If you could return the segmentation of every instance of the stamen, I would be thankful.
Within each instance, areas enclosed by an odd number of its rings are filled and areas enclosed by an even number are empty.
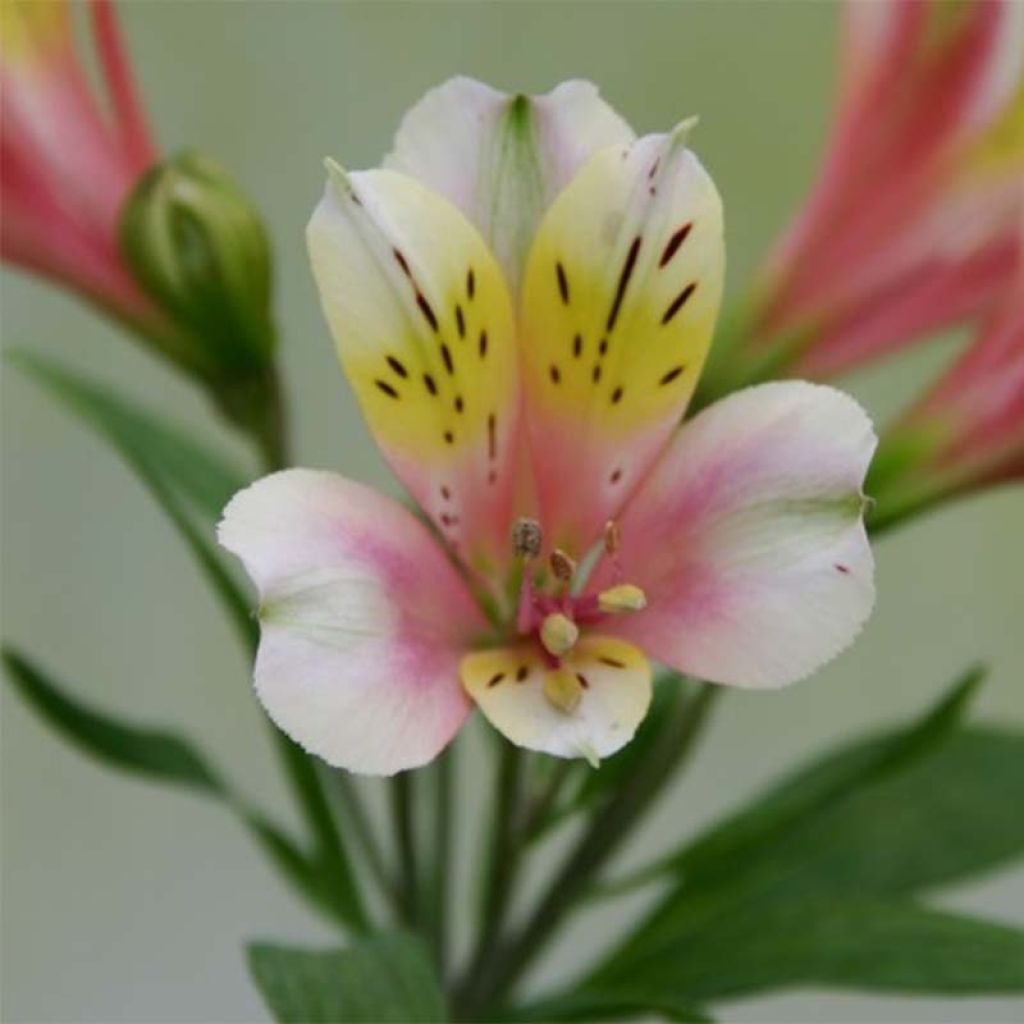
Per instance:
[[[579,704],[583,694],[583,688],[575,674],[564,668],[548,671],[544,678],[543,691],[546,698],[554,707],[566,714],[571,714]]]
[[[621,536],[617,521],[610,520],[605,524],[604,535],[605,550],[609,555],[613,555],[617,553],[621,544]]]
[[[599,607],[602,611],[609,614],[638,611],[646,607],[647,599],[643,590],[639,587],[632,584],[619,584],[603,591],[598,596]]]
[[[579,628],[572,620],[562,613],[552,613],[545,617],[540,629],[540,638],[543,645],[548,652],[555,657],[561,657],[567,654],[575,645],[579,637]]]
[[[571,582],[576,570],[576,562],[561,549],[554,549],[549,556],[550,568],[555,578],[562,583],[566,584]]]
[[[512,526],[511,536],[514,553],[518,558],[530,559],[538,557],[543,545],[543,535],[541,527],[537,520],[529,517],[519,517]]]

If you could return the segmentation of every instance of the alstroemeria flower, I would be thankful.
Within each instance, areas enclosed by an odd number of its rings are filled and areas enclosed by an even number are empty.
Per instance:
[[[106,96],[96,94],[78,54],[69,5],[51,0],[3,0],[0,60],[0,161],[3,183],[3,212],[0,245],[3,259],[71,287],[123,320],[148,327],[160,315],[138,286],[120,253],[117,236],[118,218],[129,192],[156,156],[133,85],[130,66],[120,41],[112,5],[106,0],[93,0],[88,9]]]
[[[740,358],[822,380],[937,330],[989,313],[1012,277],[1019,247],[1016,226],[1024,168],[1024,5],[1012,0],[879,0],[848,0],[844,10],[843,57],[834,125],[817,181],[802,211],[770,259],[759,281],[752,336]]]
[[[564,757],[603,758],[630,740],[652,696],[649,657],[710,680],[748,687],[780,686],[805,675],[850,643],[873,604],[873,564],[862,521],[862,482],[875,442],[871,424],[855,401],[823,385],[778,382],[738,393],[679,426],[707,352],[722,292],[724,257],[721,202],[711,179],[686,144],[686,127],[637,139],[586,83],[567,83],[542,98],[508,98],[476,82],[457,78],[429,95],[405,118],[388,169],[347,174],[335,165],[307,231],[314,271],[342,362],[377,441],[430,524],[383,495],[331,473],[294,469],[266,477],[235,497],[225,512],[219,539],[241,558],[259,590],[262,636],[254,673],[258,695],[275,721],[298,742],[336,766],[385,774],[424,763],[445,747],[475,703],[495,727],[517,745]]]
[[[1024,259],[1016,278],[1001,304],[974,341],[930,389],[899,421],[886,431],[872,475],[872,493],[879,498],[876,516],[879,524],[897,520],[915,510],[952,495],[967,493],[988,486],[1024,478]]]

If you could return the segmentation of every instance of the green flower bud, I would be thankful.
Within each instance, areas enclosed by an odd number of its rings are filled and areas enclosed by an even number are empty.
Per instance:
[[[258,211],[223,169],[202,155],[187,151],[159,165],[143,176],[125,205],[121,221],[121,248],[138,280],[171,317],[187,341],[179,361],[216,390],[229,390],[262,375],[271,362],[275,337],[270,311],[271,261],[268,241]]]

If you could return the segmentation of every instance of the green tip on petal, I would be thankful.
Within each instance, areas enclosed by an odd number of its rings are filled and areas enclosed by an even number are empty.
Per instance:
[[[343,166],[334,159],[330,157],[325,157],[323,162],[330,181],[336,186],[343,189],[347,192],[351,192],[351,183],[347,172]]]
[[[668,134],[668,138],[672,147],[684,147],[688,144],[689,137],[694,128],[699,124],[699,118],[696,114],[680,121]]]

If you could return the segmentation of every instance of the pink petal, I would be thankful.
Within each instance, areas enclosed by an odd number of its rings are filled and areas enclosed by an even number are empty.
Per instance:
[[[424,764],[438,754],[461,726],[470,705],[459,683],[459,663],[470,637],[483,627],[481,616],[465,584],[426,529],[409,511],[372,490],[328,472],[294,468],[265,477],[235,496],[226,509],[218,531],[221,544],[240,557],[258,589],[261,638],[255,669],[256,692],[273,720],[300,745],[336,766],[366,774],[389,774]]]
[[[849,645],[869,615],[874,598],[873,561],[862,520],[862,482],[877,440],[867,415],[851,398],[831,388],[800,382],[765,384],[734,393],[685,424],[621,517],[621,562],[626,578],[646,591],[648,608],[622,620],[619,632],[658,660],[710,681],[750,687],[775,687],[803,678]],[[611,583],[610,568],[604,567],[596,586]]]

